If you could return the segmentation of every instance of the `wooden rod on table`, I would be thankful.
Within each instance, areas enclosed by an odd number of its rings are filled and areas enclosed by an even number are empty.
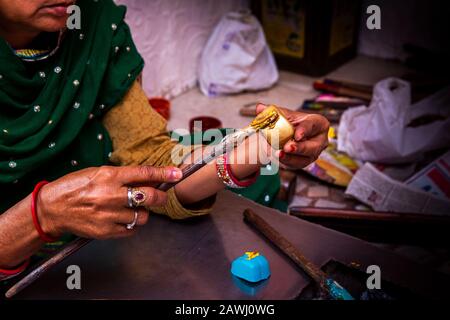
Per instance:
[[[352,220],[394,222],[409,223],[442,225],[443,224],[450,226],[450,217],[442,215],[431,215],[416,213],[401,213],[391,212],[369,211],[364,211],[344,209],[325,208],[305,207],[294,207],[290,209],[290,215],[302,218],[329,218],[343,220]]]
[[[244,220],[253,226],[266,237],[284,253],[290,258],[312,278],[316,282],[325,290],[328,291],[325,285],[327,275],[301,253],[298,249],[262,218],[249,208],[244,211]]]

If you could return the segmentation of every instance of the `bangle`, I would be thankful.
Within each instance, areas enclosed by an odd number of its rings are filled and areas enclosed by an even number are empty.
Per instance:
[[[41,227],[37,216],[37,196],[41,188],[47,184],[49,183],[46,181],[40,181],[35,187],[32,193],[31,210],[32,217],[34,226],[38,233],[41,240],[47,243],[56,242],[58,239],[51,237],[44,232]]]
[[[0,276],[4,275],[5,276],[14,276],[19,274],[25,270],[28,265],[30,261],[30,259],[28,259],[20,265],[14,269],[0,269]]]
[[[230,188],[236,189],[240,189],[248,187],[254,183],[255,183],[259,175],[259,171],[254,174],[251,178],[244,180],[239,180],[232,174],[231,167],[227,160],[227,155],[223,155],[218,157],[216,161],[216,170],[218,175],[222,180],[225,185]]]

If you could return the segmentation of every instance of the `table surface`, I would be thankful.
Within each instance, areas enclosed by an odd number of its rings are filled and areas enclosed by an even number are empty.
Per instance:
[[[449,296],[445,289],[449,286],[448,279],[439,274],[429,272],[425,268],[395,254],[375,247],[363,241],[343,234],[261,206],[230,192],[220,192],[212,215],[181,221],[172,221],[165,217],[153,215],[146,226],[140,228],[136,236],[128,239],[101,241],[94,241],[55,267],[33,284],[17,295],[16,299],[295,299],[310,280],[301,270],[257,232],[243,221],[242,213],[247,208],[251,208],[270,223],[317,265],[322,266],[333,259],[348,265],[353,262],[360,263],[362,271],[372,264],[380,266],[383,278],[409,288],[418,293],[431,293],[438,297]],[[231,262],[246,251],[258,251],[268,259],[272,274],[267,281],[256,287],[243,286],[240,281],[232,277],[230,270]],[[78,265],[81,270],[81,290],[68,290],[66,286],[67,275],[66,270],[69,265]]]

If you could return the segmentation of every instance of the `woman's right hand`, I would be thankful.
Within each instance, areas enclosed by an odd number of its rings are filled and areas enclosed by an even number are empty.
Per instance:
[[[89,168],[72,173],[46,185],[41,189],[37,201],[38,218],[44,232],[51,236],[56,238],[65,233],[71,233],[81,237],[97,239],[119,238],[132,235],[136,230],[128,230],[125,226],[134,220],[134,209],[128,207],[127,187],[135,187],[146,193],[147,198],[143,206],[147,207],[163,206],[167,200],[167,194],[154,188],[154,186],[162,182],[174,182],[180,180],[182,176],[181,169],[174,167],[165,167],[159,168],[148,166],[124,167],[113,167],[105,166],[97,168]],[[144,225],[148,219],[148,211],[144,208],[138,208],[139,215],[137,226]]]

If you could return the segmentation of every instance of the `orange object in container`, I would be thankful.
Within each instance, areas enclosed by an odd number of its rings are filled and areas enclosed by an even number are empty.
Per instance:
[[[222,128],[222,124],[220,120],[216,118],[207,116],[201,116],[191,119],[189,125],[191,134],[192,132],[201,131],[205,131],[211,129],[218,129]],[[195,127],[196,123],[200,122],[201,124],[201,128],[199,128]]]
[[[167,120],[169,120],[170,116],[170,110],[171,102],[166,99],[156,97],[158,98],[150,98],[148,99],[149,103],[153,109],[154,109]]]

